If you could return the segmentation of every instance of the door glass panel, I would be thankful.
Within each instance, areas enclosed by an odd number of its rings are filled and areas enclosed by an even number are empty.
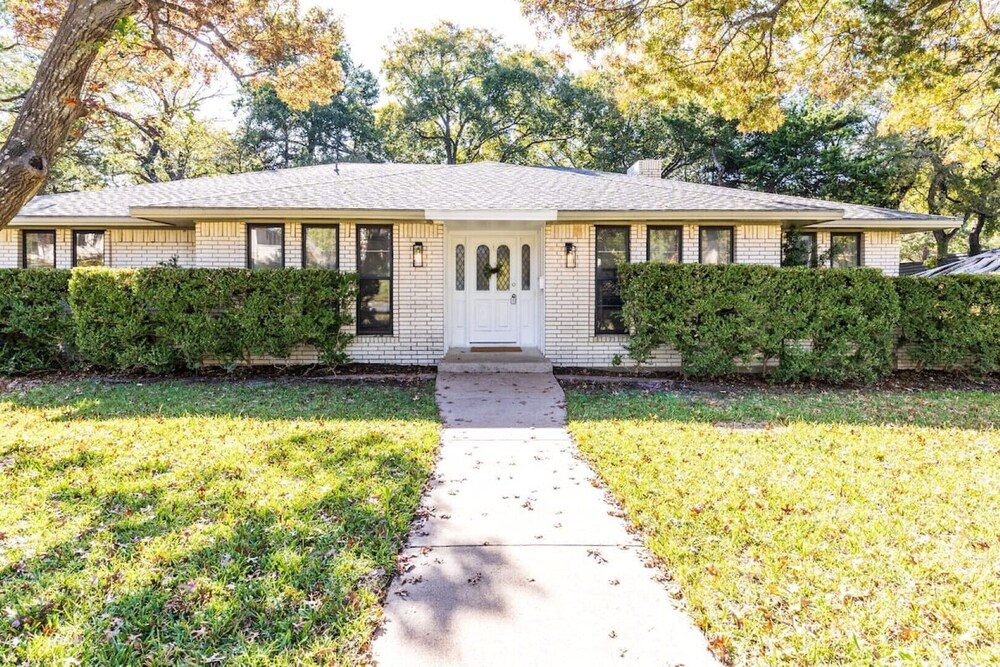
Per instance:
[[[464,244],[457,244],[455,253],[456,269],[456,291],[464,291],[465,287],[465,248]]]
[[[523,244],[521,251],[521,289],[526,291],[531,289],[530,249],[529,244]]]
[[[497,249],[497,291],[504,291],[510,289],[511,275],[511,263],[510,250],[507,245],[500,245]]]
[[[489,262],[490,256],[490,249],[485,245],[481,245],[477,247],[476,256],[476,263],[477,267],[476,274],[476,287],[477,291],[489,291],[491,271]]]

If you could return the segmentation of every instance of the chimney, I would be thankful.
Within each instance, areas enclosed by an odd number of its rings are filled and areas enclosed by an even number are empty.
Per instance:
[[[628,169],[627,174],[631,176],[645,177],[650,178],[660,179],[662,175],[664,160],[660,159],[643,159],[636,162]]]

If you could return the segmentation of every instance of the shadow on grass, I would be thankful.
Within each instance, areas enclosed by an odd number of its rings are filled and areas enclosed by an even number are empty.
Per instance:
[[[322,429],[257,444],[259,454],[251,461],[217,462],[206,447],[193,470],[146,473],[141,459],[131,468],[107,454],[84,456],[77,452],[35,469],[54,480],[44,502],[56,522],[81,518],[73,537],[0,568],[0,652],[25,663],[47,663],[74,656],[85,664],[164,664],[222,662],[337,662],[361,655],[374,628],[377,610],[432,466],[430,447],[414,448],[387,435],[367,433],[345,443],[342,433]],[[0,557],[6,539],[19,536],[11,526],[0,538]],[[71,467],[85,474],[63,477]],[[32,455],[22,446],[16,456]]]
[[[729,396],[710,396],[683,392],[617,389],[602,391],[567,390],[569,420],[577,422],[613,420],[666,421],[710,424],[737,429],[753,429],[796,422],[940,428],[993,429],[1000,427],[1000,394],[986,391],[957,390],[892,392],[888,391],[833,390],[765,392],[750,392]]]

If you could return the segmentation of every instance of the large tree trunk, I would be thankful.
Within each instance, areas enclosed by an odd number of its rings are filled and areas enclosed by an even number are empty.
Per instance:
[[[958,229],[951,230],[953,231],[938,230],[934,230],[933,234],[936,244],[936,253],[938,261],[939,260],[943,259],[948,255],[949,245],[951,241],[957,233]]]
[[[137,6],[137,0],[84,0],[71,3],[52,42],[46,51],[6,143],[0,150],[0,228],[6,225],[41,188],[47,179],[51,163],[73,124],[84,112],[82,88],[102,44],[106,41],[119,20],[131,14]]]
[[[982,213],[978,213],[976,223],[970,232],[969,239],[969,255],[972,256],[983,253],[981,242],[981,235],[988,219],[986,215]]]

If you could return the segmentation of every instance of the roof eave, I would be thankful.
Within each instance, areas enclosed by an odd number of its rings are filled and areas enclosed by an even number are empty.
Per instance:
[[[203,207],[133,207],[129,210],[133,217],[138,217],[160,221],[201,221],[308,219],[314,220],[337,219],[370,219],[425,220],[424,210],[388,209],[321,209],[299,208],[225,208]]]
[[[956,219],[944,218],[935,220],[899,218],[895,219],[844,219],[836,221],[821,222],[805,226],[804,229],[829,231],[878,230],[909,232],[930,231],[951,229],[961,226],[961,222]]]
[[[132,228],[151,227],[156,228],[175,227],[175,224],[132,216],[48,216],[20,215],[11,219],[10,226],[16,228],[60,227],[89,228]]]
[[[558,212],[558,222],[614,221],[716,221],[720,222],[741,221],[764,221],[778,223],[788,221],[829,221],[836,222],[842,218],[844,212],[818,209],[784,210],[729,210],[689,209],[687,210],[597,210],[577,211],[563,210]]]

